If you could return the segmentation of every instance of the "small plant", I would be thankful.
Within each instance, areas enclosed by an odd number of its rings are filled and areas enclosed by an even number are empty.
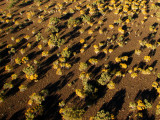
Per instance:
[[[1,104],[4,100],[2,96],[0,96],[0,102]]]
[[[85,98],[86,96],[85,92],[84,92],[80,89],[76,89],[75,91],[76,95],[80,97],[81,98]]]
[[[134,102],[130,102],[129,105],[130,110],[135,111],[137,106],[136,107],[136,103]]]
[[[160,102],[159,102],[156,107],[156,115],[159,115],[160,113]]]
[[[158,88],[158,84],[155,80],[152,84],[152,88],[153,86],[156,90]]]
[[[112,81],[110,81],[107,85],[108,88],[111,89],[115,89],[115,83]]]
[[[12,80],[18,79],[17,78],[17,74],[12,74],[12,77],[11,75]]]
[[[24,38],[27,40],[29,40],[30,36],[28,35],[27,34]]]
[[[149,62],[151,59],[151,57],[149,56],[144,56],[144,58],[145,62]]]
[[[47,57],[48,55],[48,51],[43,51],[42,53],[42,57]]]
[[[8,82],[10,83],[6,83],[3,85],[3,89],[10,89],[14,87],[12,83]]]
[[[60,107],[64,107],[65,106],[65,102],[63,101],[62,100],[59,104]]]
[[[131,77],[133,78],[137,77],[137,73],[133,72],[135,73],[131,73]]]
[[[56,74],[58,75],[62,75],[62,71],[61,68],[57,68]]]
[[[21,65],[22,61],[21,59],[17,57],[15,60],[15,63],[19,65]]]
[[[145,104],[140,100],[138,100],[137,103],[137,110],[141,110],[145,109]]]
[[[30,59],[27,57],[23,57],[22,59],[22,63],[28,63],[26,62]]]
[[[88,30],[88,34],[91,35],[93,34],[93,31],[92,30]]]
[[[121,68],[122,68],[126,69],[127,67],[128,66],[124,63],[120,63]]]
[[[138,55],[142,54],[141,53],[141,50],[135,50],[135,54]]]
[[[13,69],[11,65],[6,65],[5,68],[6,71],[9,72]]]
[[[25,50],[24,49],[20,49],[20,53],[23,55],[25,52]]]
[[[28,87],[24,85],[20,85],[19,88],[20,92],[22,92],[26,90],[27,88]]]
[[[121,58],[117,57],[115,59],[116,63],[117,63],[121,62]]]
[[[94,58],[90,58],[89,61],[89,63],[93,64],[91,65],[96,65],[98,62],[98,60]]]

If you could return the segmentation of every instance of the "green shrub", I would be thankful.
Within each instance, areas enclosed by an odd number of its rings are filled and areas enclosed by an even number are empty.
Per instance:
[[[83,115],[85,111],[82,109],[74,108],[64,107],[66,108],[61,108],[59,112],[60,112],[64,120],[81,120],[82,119],[82,115]]]
[[[102,76],[98,79],[98,83],[102,85],[105,85],[110,81],[111,77],[108,73],[109,72],[104,72],[100,75]]]
[[[103,110],[99,111],[98,111],[95,117],[92,118],[92,120],[110,120],[114,119],[114,115],[113,115],[108,112],[106,112]]]

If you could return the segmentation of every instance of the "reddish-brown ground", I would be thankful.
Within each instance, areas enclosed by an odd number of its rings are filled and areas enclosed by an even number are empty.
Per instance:
[[[20,120],[25,119],[24,113],[28,107],[28,103],[29,97],[33,92],[37,93],[43,89],[49,90],[49,94],[46,99],[42,104],[44,107],[43,115],[37,119],[50,120],[58,120],[62,119],[59,113],[59,109],[58,103],[63,100],[69,106],[81,106],[85,103],[85,99],[80,99],[75,93],[75,89],[82,89],[82,82],[79,78],[80,71],[78,70],[79,66],[79,62],[85,62],[91,57],[95,56],[98,60],[98,64],[94,66],[90,65],[88,69],[90,69],[90,72],[96,75],[91,79],[96,81],[96,77],[100,75],[104,64],[108,64],[111,62],[115,63],[115,57],[121,56],[123,54],[129,56],[130,63],[128,65],[126,71],[132,69],[135,65],[139,65],[143,60],[144,56],[148,55],[151,50],[147,48],[143,49],[141,55],[139,56],[134,53],[134,50],[140,48],[139,40],[142,40],[150,34],[149,27],[155,23],[155,22],[159,24],[156,17],[149,17],[156,11],[150,11],[148,14],[149,16],[146,22],[142,25],[139,21],[143,20],[144,14],[139,14],[137,18],[131,23],[127,24],[127,27],[130,27],[129,31],[131,31],[128,38],[127,44],[122,47],[116,47],[117,43],[113,45],[114,51],[111,53],[104,54],[100,51],[101,54],[96,54],[94,51],[93,45],[98,45],[99,42],[107,40],[107,37],[111,37],[114,33],[118,33],[117,29],[120,26],[116,26],[112,31],[108,27],[109,25],[114,23],[114,20],[117,20],[119,16],[112,13],[114,12],[108,12],[103,16],[94,19],[95,23],[90,29],[94,30],[98,24],[96,22],[101,19],[103,20],[106,19],[101,28],[107,28],[107,33],[100,35],[98,31],[95,31],[92,36],[92,38],[86,39],[89,36],[86,30],[82,35],[77,31],[73,31],[73,28],[62,28],[59,34],[63,36],[70,32],[70,34],[64,39],[69,41],[63,45],[59,48],[51,51],[49,47],[44,45],[42,42],[38,43],[43,45],[43,50],[50,51],[48,56],[42,59],[41,55],[42,51],[39,50],[36,45],[32,48],[27,48],[26,46],[29,41],[32,45],[36,43],[34,35],[31,32],[34,27],[37,32],[39,30],[42,34],[44,38],[47,38],[49,34],[45,30],[48,24],[49,20],[44,21],[41,23],[37,23],[38,17],[35,17],[32,19],[33,23],[14,33],[10,33],[6,34],[6,32],[0,34],[0,41],[5,43],[0,48],[1,49],[0,78],[0,89],[2,90],[4,83],[11,81],[11,75],[14,73],[18,74],[18,78],[14,84],[14,88],[7,92],[5,96],[4,102],[0,103],[0,119],[5,120]],[[95,116],[99,110],[104,109],[115,115],[116,120],[125,120],[136,119],[135,116],[136,112],[131,112],[129,106],[129,102],[135,102],[140,99],[142,100],[146,99],[152,104],[152,108],[147,110],[143,110],[144,120],[159,120],[160,118],[159,116],[155,114],[156,106],[159,102],[158,92],[152,87],[152,83],[157,80],[157,74],[160,69],[159,57],[160,53],[160,47],[157,47],[154,56],[151,57],[151,61],[147,63],[148,66],[152,65],[155,71],[149,75],[144,75],[139,72],[137,77],[133,79],[130,74],[126,72],[125,77],[119,78],[113,76],[113,81],[115,81],[116,85],[115,89],[111,90],[104,88],[100,96],[96,99],[92,105],[84,106],[87,110],[83,116],[83,120],[89,120],[90,116]],[[79,51],[81,46],[78,44],[80,39],[82,38],[87,40],[86,43],[91,46],[83,53],[78,52],[76,55],[70,58],[69,63],[72,63],[72,66],[70,70],[64,69],[62,70],[63,74],[62,76],[56,75],[56,70],[52,69],[52,64],[57,58],[56,54],[60,52],[66,45],[69,48],[73,48],[74,45],[76,51]],[[24,56],[29,56],[30,59],[28,63],[32,65],[34,59],[40,61],[40,67],[37,72],[38,72],[39,78],[38,82],[28,84],[29,82],[21,71],[27,65],[23,64],[17,67],[16,68],[14,60],[17,57],[22,57]],[[21,8],[17,7],[12,8],[12,12],[15,10],[13,18],[19,18],[19,21],[22,22],[27,19],[26,16],[26,12],[31,10],[35,10],[38,8],[32,3],[28,5]],[[19,38],[21,39],[26,35],[32,36],[29,40],[25,40],[20,44],[16,46],[16,54],[12,55],[12,56],[8,54],[7,44],[16,44],[15,42],[11,41],[11,37]],[[18,87],[22,84],[28,85],[27,90],[23,92],[19,92]],[[0,9],[5,10],[7,5],[6,0],[2,0],[0,3]],[[10,72],[5,71],[5,66],[9,64],[15,66],[13,70]],[[153,39],[158,41],[160,36],[160,32],[158,28],[156,35]],[[23,47],[27,52],[23,55],[18,51]],[[84,29],[89,28],[89,24],[79,25]],[[48,17],[48,18],[52,16],[60,17],[60,13],[56,12],[54,14]],[[70,88],[67,84],[73,81],[77,81]],[[74,8],[77,3],[73,3],[66,8]],[[79,11],[76,11],[72,17],[75,18],[79,15]],[[138,36],[134,32],[139,30],[142,35]],[[66,23],[68,19],[60,21],[62,25]],[[45,10],[45,5],[49,3],[48,1],[41,6]],[[0,23],[0,27],[4,30],[6,27],[2,28],[4,23]],[[89,3],[83,0],[82,6]],[[105,48],[108,49],[112,46],[110,44]],[[22,11],[24,11],[23,15],[18,14]],[[48,9],[52,10],[54,6]],[[44,15],[44,12],[40,13],[40,14]],[[31,8],[30,6],[35,6]]]

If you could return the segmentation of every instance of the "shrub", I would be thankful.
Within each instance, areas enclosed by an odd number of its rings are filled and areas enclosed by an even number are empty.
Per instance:
[[[39,93],[41,94],[36,93],[32,93],[32,95],[28,97],[31,99],[28,101],[29,106],[30,105],[39,105],[44,101],[46,96],[48,93],[48,91],[44,90],[43,90]]]
[[[26,120],[34,120],[35,117],[39,115],[42,115],[43,111],[43,109],[42,105],[36,105],[36,106],[28,108],[25,113]]]
[[[27,66],[29,67],[23,68],[23,72],[26,74],[26,78],[32,80],[37,80],[38,76],[35,72],[36,72],[35,68],[33,66],[29,65]]]
[[[109,113],[110,112],[106,112],[103,110],[99,111],[98,111],[95,117],[94,117],[90,120],[110,120],[114,119],[114,115]]]
[[[82,109],[74,108],[64,107],[66,108],[61,108],[60,111],[59,111],[62,116],[64,120],[81,120],[82,119],[82,115],[83,115],[85,111]]]
[[[85,23],[92,22],[92,17],[89,16],[85,14],[86,15],[84,15],[81,17],[83,22]]]
[[[79,66],[79,70],[82,71],[86,70],[88,67],[87,63],[81,62],[80,62]]]
[[[71,17],[68,21],[67,26],[69,27],[67,28],[75,27],[80,24],[80,21],[78,19],[74,19]]]
[[[91,80],[91,74],[89,73],[82,72],[79,76],[79,77],[82,81],[83,85],[87,83],[90,78]]]
[[[50,38],[48,42],[49,47],[51,48],[55,46],[59,47],[64,44],[65,40],[64,42],[64,39],[61,39],[56,36],[55,37],[52,33],[52,35],[50,35]]]
[[[49,20],[49,24],[54,25],[58,24],[60,20],[59,18],[55,17],[51,17]]]
[[[37,42],[43,39],[44,39],[40,32],[35,36],[36,38],[36,40]]]
[[[71,54],[71,53],[68,49],[68,47],[66,47],[66,49],[65,47],[61,53],[61,56],[65,58],[69,58]]]
[[[98,79],[98,83],[102,85],[106,85],[111,79],[111,76],[107,73],[109,72],[104,72],[100,75],[102,76]]]

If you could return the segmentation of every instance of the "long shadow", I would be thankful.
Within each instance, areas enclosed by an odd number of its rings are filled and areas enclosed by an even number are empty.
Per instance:
[[[95,58],[99,60],[101,60],[107,55],[103,52],[100,52]]]
[[[9,79],[7,78],[11,77],[11,75],[15,72],[9,72],[11,73],[7,73],[0,75],[1,80],[0,81],[0,90],[2,88],[4,83],[5,83],[6,79]]]
[[[154,56],[156,52],[156,48],[155,50],[151,50],[148,55],[149,56]]]
[[[135,101],[139,99],[141,99],[143,101],[145,99],[149,100],[148,101],[153,103],[156,99],[158,96],[158,94],[155,88],[150,89],[152,90],[147,89],[142,91],[143,90],[139,90],[139,91],[136,96],[135,99]]]
[[[61,100],[60,99],[60,95],[54,94],[52,95],[51,95],[47,97],[46,98],[44,102],[42,102],[43,108],[44,106],[43,115],[38,117],[37,116],[37,120],[61,120],[62,119],[60,113],[59,114],[59,109],[60,109],[58,105]]]
[[[107,103],[106,103],[101,107],[101,111],[103,109],[105,111],[107,111],[115,115],[115,118],[118,114],[120,109],[121,111],[122,107],[122,106],[125,101],[124,102],[126,91],[125,89],[122,89],[116,93],[113,97],[112,100],[111,100]]]
[[[7,56],[8,54],[8,48],[5,48],[4,50],[0,52],[1,59]]]
[[[98,67],[96,67],[92,72],[94,78],[101,70],[103,65],[102,65]]]
[[[77,44],[76,42],[76,44],[71,47],[73,48],[70,48],[71,53],[75,52],[78,53],[79,53],[81,48],[82,48],[83,45],[82,44],[78,42]]]
[[[134,51],[135,50],[132,50],[128,52],[124,52],[120,55],[123,56],[128,56],[129,57],[133,55]]]
[[[70,100],[76,96],[75,92],[74,92],[72,93],[71,93],[67,99],[66,98],[65,103],[69,102]]]
[[[70,34],[69,32],[70,36],[67,40],[65,44],[69,42],[70,40],[75,38],[79,36],[81,34],[77,31],[82,27],[78,26],[74,28],[72,32],[71,30]]]
[[[75,57],[71,59],[67,62],[69,62],[73,65],[79,62],[81,58],[79,57],[75,58]]]
[[[11,33],[15,33],[23,29],[32,24],[34,23],[32,21],[28,21],[28,22],[20,24],[20,25],[14,28],[13,29],[11,32]],[[25,19],[25,21],[26,21],[26,20]]]
[[[25,112],[25,109],[22,109],[18,111],[13,114],[12,117],[8,120],[24,120],[25,118],[25,114],[24,116]]]
[[[50,92],[48,93],[52,93],[57,91],[63,88],[74,75],[74,73],[72,72],[70,72],[66,75],[62,75],[64,76],[60,77],[58,81],[57,81],[53,84],[49,84],[44,88],[46,89]]]
[[[42,53],[43,50],[41,50],[36,52],[34,51],[32,52],[27,55],[29,59],[30,60],[35,58]]]
[[[156,65],[158,60],[157,60],[153,61],[154,62],[150,65],[148,65],[144,68],[147,69],[149,67],[150,67],[154,68]]]
[[[143,110],[142,112],[143,116],[143,118],[137,120],[155,120],[155,116],[153,114],[151,115],[150,116],[147,110]]]
[[[16,47],[15,45],[14,47],[17,52],[21,47],[23,45],[27,42],[24,38],[17,44],[16,43]]]
[[[44,78],[46,73],[53,67],[51,66],[48,66],[44,67],[39,67],[37,70],[38,76],[39,74],[38,79],[40,79]]]
[[[27,6],[33,4],[34,0],[30,0],[30,1],[23,3],[19,5],[17,6],[21,8],[22,8]]]
[[[71,13],[67,13],[67,14],[61,17],[60,19],[62,20],[66,20],[73,16],[73,14]]]
[[[5,95],[7,97],[8,97],[15,94],[19,91],[19,87],[21,84],[25,79],[18,79],[12,82],[14,87],[8,91],[7,92]]]
[[[39,65],[42,67],[45,67],[53,63],[54,61],[58,59],[57,55],[55,54],[53,55]]]

